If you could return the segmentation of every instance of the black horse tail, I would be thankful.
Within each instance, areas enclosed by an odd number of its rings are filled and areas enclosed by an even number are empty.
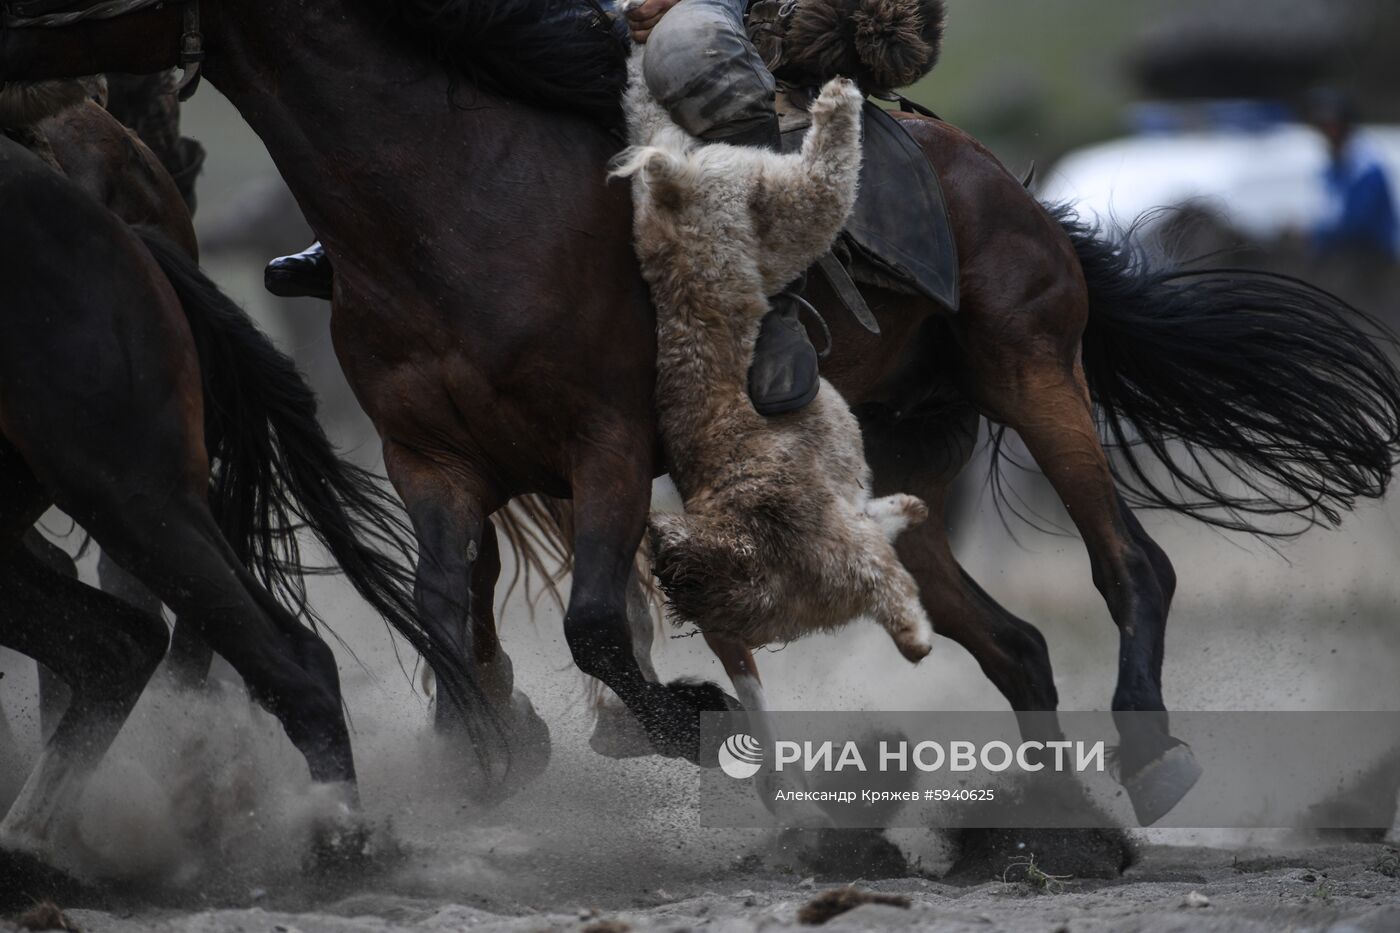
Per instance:
[[[224,295],[194,261],[156,230],[135,228],[181,300],[197,349],[203,381],[206,445],[213,468],[208,502],[235,555],[284,605],[318,625],[319,620],[306,600],[305,576],[334,571],[303,562],[296,534],[309,528],[361,596],[437,670],[455,675],[439,679],[440,694],[449,702],[480,717],[490,708],[461,654],[442,644],[420,621],[413,596],[414,539],[397,502],[375,474],[339,458],[317,419],[316,397],[293,364],[231,299]]]
[[[1083,365],[1121,488],[1130,504],[1180,512],[1221,528],[1273,536],[1292,536],[1316,524],[1335,525],[1360,497],[1382,497],[1390,480],[1400,436],[1400,378],[1385,351],[1395,340],[1386,327],[1330,293],[1289,276],[1238,269],[1189,270],[1152,268],[1141,249],[1128,241],[1114,244],[1062,207],[1050,209],[1075,246],[1089,291],[1089,318],[1083,341]],[[1260,521],[1281,516],[1301,518],[1301,524]]]

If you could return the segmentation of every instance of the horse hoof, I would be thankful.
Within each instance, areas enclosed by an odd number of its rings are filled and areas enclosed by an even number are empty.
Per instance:
[[[655,750],[647,736],[646,731],[626,707],[617,702],[597,706],[595,726],[589,741],[590,747],[600,755],[614,759],[642,757],[655,754]]]
[[[831,829],[810,830],[794,829],[779,833],[776,844],[786,855],[791,864],[789,869],[809,874],[822,881],[848,881],[854,877],[872,880],[891,878],[906,878],[918,873],[898,846],[889,840],[882,829]]]
[[[778,827],[785,830],[834,830],[836,826],[832,819],[816,804],[804,801],[791,801],[772,805],[770,810]]]
[[[1023,879],[1031,862],[1048,878],[1062,877],[1111,879],[1119,877],[1135,861],[1136,853],[1127,832],[1121,829],[1047,829],[970,828],[953,830],[951,838],[958,847],[958,855],[942,881],[958,884],[974,884],[992,880],[1021,880],[1014,877],[1018,869]]]
[[[1151,826],[1173,809],[1198,781],[1204,771],[1187,745],[1181,744],[1168,749],[1163,755],[1123,781],[1140,825]]]
[[[547,767],[551,756],[550,730],[524,693],[515,690],[507,702],[495,707],[495,721],[479,720],[474,736],[455,711],[436,717],[436,730],[444,739],[444,751],[454,758],[454,766],[462,766],[469,797],[482,806],[495,806],[518,792],[542,774]]]
[[[701,714],[705,712],[742,712],[742,705],[712,682],[679,680],[666,685],[652,684],[655,699],[651,700],[651,717],[645,725],[648,738],[656,753],[670,758],[683,758],[702,767],[718,767],[717,749],[700,750]]]
[[[513,792],[532,782],[544,772],[551,758],[551,737],[547,723],[540,717],[526,695],[519,691],[514,691],[511,701],[511,728],[509,777]]]
[[[50,900],[62,903],[71,903],[94,898],[97,892],[77,878],[27,850],[11,848],[8,844],[0,844],[0,877],[5,883],[0,885],[0,912],[7,914],[31,907],[37,901]]]

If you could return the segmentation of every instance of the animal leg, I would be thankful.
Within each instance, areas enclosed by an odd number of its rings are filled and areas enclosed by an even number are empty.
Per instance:
[[[277,603],[236,560],[200,496],[190,496],[149,511],[130,513],[109,506],[93,510],[83,519],[101,545],[142,580],[240,674],[254,699],[278,718],[291,741],[306,758],[313,781],[340,785],[347,805],[357,804],[354,764],[341,701],[336,659],[326,643]]]
[[[71,699],[71,693],[66,683],[45,665],[39,663],[37,667],[40,702],[40,732],[42,741],[46,743],[53,735]],[[48,568],[74,580],[78,579],[78,572],[75,562],[65,551],[47,540],[36,528],[31,529],[24,537],[24,547],[35,557]]]
[[[930,518],[901,536],[895,545],[898,556],[917,584],[919,596],[937,634],[950,638],[967,650],[1017,713],[1024,739],[1046,741],[1062,737],[1054,715],[1058,702],[1046,641],[1035,627],[1004,609],[959,566],[952,552],[946,529],[948,487],[969,459],[976,442],[978,417],[970,410],[955,416],[910,417],[886,420],[867,419],[863,427],[877,495],[906,489],[927,504]]]
[[[484,484],[471,484],[460,471],[449,471],[402,446],[389,442],[385,449],[385,467],[409,514],[419,546],[414,595],[424,624],[432,634],[432,645],[418,646],[435,674],[437,689],[435,721],[440,732],[465,739],[484,773],[486,796],[495,796],[523,786],[547,765],[549,750],[548,729],[524,694],[514,689],[512,664],[497,640],[491,600],[501,565],[495,532],[486,516],[496,497]]]
[[[213,659],[212,649],[198,634],[194,625],[182,623],[177,619],[172,629],[169,648],[166,653],[165,672],[179,688],[198,689],[205,686]],[[148,588],[114,561],[104,550],[99,557],[97,568],[99,582],[103,590],[153,615],[162,616],[163,605]]]
[[[873,596],[869,609],[874,620],[886,630],[903,656],[912,663],[918,663],[931,652],[934,631],[928,615],[920,601],[919,587],[887,541],[877,538],[867,540],[862,551],[855,552],[864,554],[866,585]]]
[[[347,804],[355,802],[353,759],[341,703],[335,657],[319,638],[275,602],[237,562],[205,502],[203,450],[190,445],[168,410],[153,406],[145,421],[149,428],[145,445],[131,445],[127,439],[94,428],[61,436],[47,431],[34,438],[27,429],[16,441],[30,467],[63,510],[84,526],[110,555],[140,579],[235,667],[256,700],[278,717],[291,740],[306,757],[313,780],[338,785]],[[104,410],[93,404],[90,417],[119,434],[126,409]],[[114,405],[128,404],[114,394],[107,399]],[[113,606],[129,607],[128,603],[113,599]]]
[[[911,526],[920,524],[928,518],[928,509],[922,500],[908,494],[896,494],[870,500],[865,506],[865,514],[873,520],[885,536],[888,541],[892,542],[904,531]]]
[[[627,586],[646,517],[650,495],[649,463],[638,464],[632,456],[615,452],[635,449],[618,441],[605,450],[590,450],[574,469],[573,484],[575,511],[575,566],[569,603],[564,622],[566,639],[579,669],[610,687],[642,725],[654,749],[662,755],[699,760],[699,715],[704,710],[724,711],[733,703],[714,683],[659,684],[647,679],[636,659],[627,614]]]
[[[773,748],[776,736],[768,716],[768,705],[752,651],[740,642],[726,637],[706,633],[705,640],[724,668],[746,713],[748,725],[763,748]],[[827,828],[833,825],[823,810],[812,801],[797,799],[779,799],[779,791],[799,791],[808,789],[804,772],[786,770],[763,772],[754,789],[782,828]]]
[[[595,707],[596,722],[590,740],[590,747],[599,754],[616,759],[645,756],[655,753],[643,729],[624,704],[599,682],[599,690],[603,695]],[[645,680],[655,683],[659,680],[651,657],[655,634],[655,624],[650,600],[640,581],[635,564],[627,585],[627,615],[634,656]]]
[[[160,620],[47,567],[23,547],[14,542],[0,554],[0,643],[31,657],[66,684],[71,698],[29,777],[0,826],[0,842],[36,853],[50,862],[66,842],[66,821],[75,810],[86,782],[108,750],[163,655],[167,631]]]
[[[756,256],[767,291],[776,291],[798,276],[812,261],[826,251],[846,221],[854,204],[861,160],[861,95],[850,80],[836,79],[828,83],[813,106],[813,127],[807,134],[799,159],[776,155],[763,159],[753,209],[760,222],[755,225],[757,241]]]
[[[1017,395],[1003,413],[1007,423],[1021,434],[1026,446],[1063,501],[1089,552],[1095,585],[1104,598],[1120,634],[1119,674],[1112,704],[1120,730],[1122,777],[1140,821],[1149,826],[1172,808],[1192,787],[1202,772],[1188,748],[1171,735],[1161,687],[1165,626],[1176,580],[1170,561],[1121,500],[1094,425],[1091,405],[1082,372],[1048,364],[1037,371],[1033,391]]]

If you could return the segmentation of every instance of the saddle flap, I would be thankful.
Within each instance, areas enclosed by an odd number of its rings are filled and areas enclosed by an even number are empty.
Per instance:
[[[888,285],[894,283],[926,296],[954,313],[959,305],[957,250],[938,176],[919,146],[889,113],[867,100],[864,106],[863,158],[858,199],[842,236],[859,262],[852,267],[852,277],[871,284]],[[801,93],[794,93],[790,99],[779,103],[784,151],[798,150],[810,122]],[[871,275],[861,275],[861,264],[870,267]]]

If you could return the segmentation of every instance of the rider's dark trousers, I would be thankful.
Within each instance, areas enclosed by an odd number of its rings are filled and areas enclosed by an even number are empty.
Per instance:
[[[769,127],[775,127],[774,106],[775,82],[749,39],[743,23],[746,0],[682,0],[655,26],[644,47],[643,71],[649,90],[682,129],[705,141],[752,141]]]

